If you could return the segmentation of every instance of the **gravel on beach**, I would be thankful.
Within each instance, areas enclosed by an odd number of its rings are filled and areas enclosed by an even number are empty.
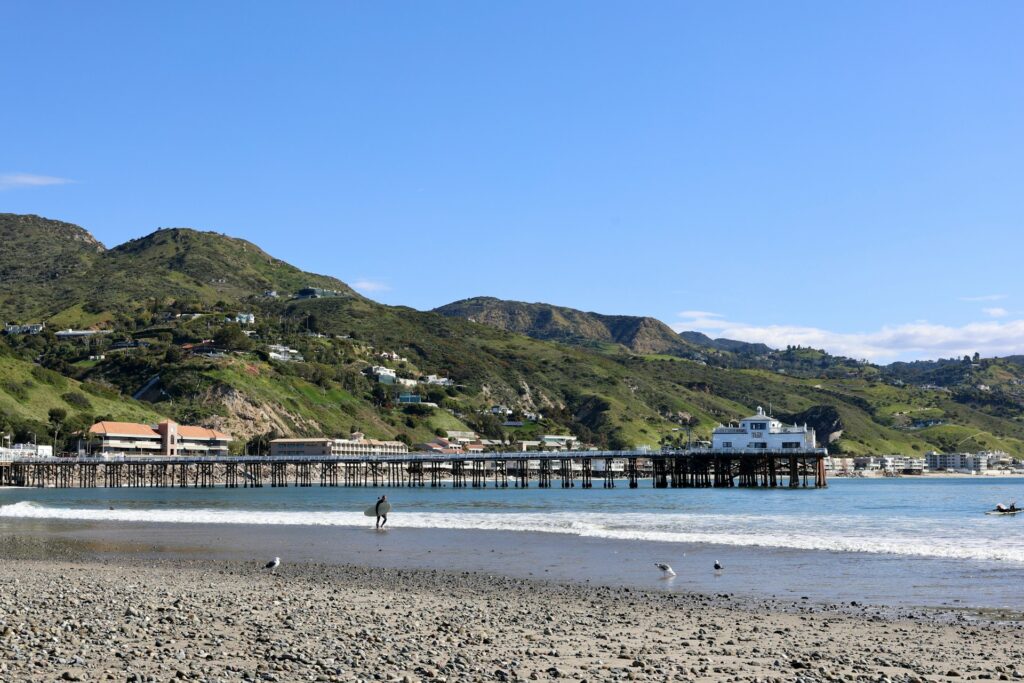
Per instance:
[[[25,553],[6,541],[0,575],[0,680],[5,681],[476,681],[480,680],[803,681],[943,681],[1024,679],[1024,628],[1019,620],[886,612],[874,607],[774,603],[758,600],[522,580],[476,573],[378,569],[348,566],[283,563],[274,575],[261,568],[266,558],[246,562],[39,557],[39,547]]]

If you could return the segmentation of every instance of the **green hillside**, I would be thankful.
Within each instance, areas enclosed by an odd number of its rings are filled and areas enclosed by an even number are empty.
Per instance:
[[[154,406],[132,400],[122,395],[112,386],[91,382],[83,383],[29,362],[9,355],[0,346],[0,434],[10,434],[13,441],[27,442],[33,438],[43,443],[52,441],[53,421],[50,416],[50,410],[64,411],[61,431],[68,435],[84,428],[101,419],[136,421],[150,423],[164,418]]]
[[[357,429],[371,436],[421,443],[449,429],[472,429],[491,439],[530,440],[544,434],[572,432],[590,445],[615,448],[685,442],[688,429],[693,439],[707,439],[715,425],[745,416],[761,405],[786,419],[810,422],[833,451],[847,453],[920,453],[932,449],[1000,448],[1024,456],[1022,366],[1012,360],[966,359],[911,370],[854,362],[811,349],[773,350],[695,346],[653,319],[585,313],[535,304],[496,305],[491,299],[468,300],[442,314],[381,305],[358,295],[338,280],[302,272],[242,240],[188,230],[163,230],[106,251],[79,228],[34,217],[4,217],[4,225],[17,227],[16,253],[6,250],[2,263],[15,264],[29,258],[36,240],[57,240],[46,257],[54,277],[19,280],[17,301],[4,303],[4,317],[22,322],[45,318],[50,326],[42,335],[8,335],[0,345],[0,420],[45,426],[50,408],[62,408],[80,422],[99,415],[152,421],[160,415],[224,429],[243,442],[277,435],[341,435]],[[112,333],[86,341],[58,341],[51,330],[83,321],[101,325]],[[369,369],[384,364],[415,387],[379,384]],[[299,300],[290,295],[308,285],[337,290],[337,297]],[[302,363],[270,359],[270,344],[286,345],[302,355]],[[254,312],[256,324],[242,327],[224,320],[241,310]],[[934,377],[938,372],[955,384],[939,386],[900,377]],[[513,410],[509,426],[491,412],[495,405]],[[451,378],[452,387],[425,384],[429,375]],[[426,404],[402,405],[400,393],[416,394]],[[501,311],[501,324],[482,311]],[[3,266],[6,293],[12,266]],[[278,298],[263,297],[265,289],[278,289]]]
[[[163,229],[108,250],[80,227],[35,216],[0,214],[0,240],[6,245],[0,261],[0,284],[5,294],[0,303],[0,316],[9,321],[44,321],[54,327],[125,326],[125,317],[167,310],[172,303],[176,311],[200,311],[220,303],[234,305],[261,297],[269,289],[289,295],[306,286],[335,290],[342,296],[359,297],[347,284],[330,277],[307,273],[272,257],[245,240],[185,228]],[[35,269],[41,256],[42,268]]]

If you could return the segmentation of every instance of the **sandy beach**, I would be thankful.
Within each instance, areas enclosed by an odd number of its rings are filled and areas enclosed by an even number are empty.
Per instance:
[[[0,565],[0,679],[7,681],[102,680],[130,681],[199,680],[204,681],[539,680],[860,681],[1021,680],[1024,676],[1024,625],[997,613],[931,612],[776,601],[508,578],[488,573],[284,563],[274,576],[262,569],[262,560],[136,560],[89,555],[71,546],[31,537],[6,536],[0,542],[5,560]]]

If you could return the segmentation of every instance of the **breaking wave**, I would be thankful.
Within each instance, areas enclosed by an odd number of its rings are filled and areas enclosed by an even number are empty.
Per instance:
[[[582,537],[674,543],[702,543],[786,549],[885,554],[967,560],[1001,561],[1024,564],[1024,538],[1017,535],[997,540],[976,535],[962,529],[960,534],[939,525],[926,528],[878,519],[864,520],[846,519],[840,525],[835,518],[796,518],[787,515],[717,514],[654,514],[607,512],[494,513],[482,512],[396,512],[392,524],[406,528],[501,531],[568,534]],[[177,524],[227,524],[365,527],[368,517],[357,511],[300,511],[221,509],[65,508],[25,501],[0,506],[0,518],[42,519]]]

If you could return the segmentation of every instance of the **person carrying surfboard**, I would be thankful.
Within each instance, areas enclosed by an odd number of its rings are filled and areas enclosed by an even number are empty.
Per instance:
[[[387,513],[390,507],[386,500],[386,495],[382,495],[378,500],[375,507],[377,515],[376,528],[383,529],[387,522]]]

